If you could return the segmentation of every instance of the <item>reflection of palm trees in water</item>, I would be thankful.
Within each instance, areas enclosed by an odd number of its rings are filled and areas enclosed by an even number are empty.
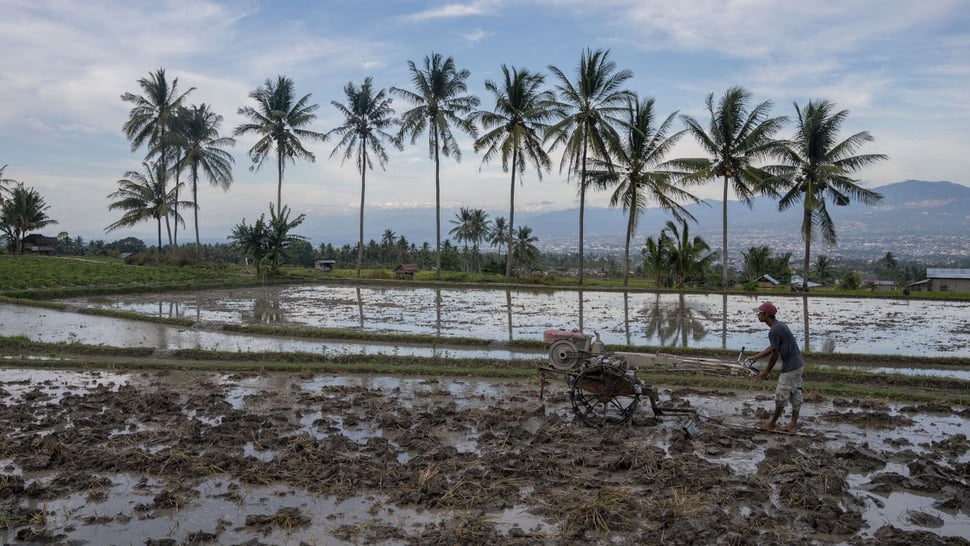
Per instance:
[[[285,320],[284,312],[283,312],[278,292],[274,292],[267,294],[262,294],[254,298],[253,307],[253,315],[252,320],[256,323],[279,323]]]
[[[678,339],[683,347],[689,347],[689,340],[698,341],[704,338],[708,334],[703,322],[709,319],[708,312],[687,305],[684,294],[679,294],[677,302],[665,302],[661,300],[661,294],[657,293],[653,302],[643,306],[641,313],[644,319],[645,333],[648,339],[657,338],[660,346],[675,346]]]

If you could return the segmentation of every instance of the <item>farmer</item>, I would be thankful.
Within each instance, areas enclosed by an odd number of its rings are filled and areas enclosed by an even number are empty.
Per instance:
[[[768,337],[770,345],[762,351],[753,355],[748,359],[751,364],[760,359],[769,356],[768,364],[753,380],[764,381],[780,358],[782,362],[781,372],[778,379],[775,395],[775,409],[770,421],[758,425],[763,430],[774,430],[787,404],[791,404],[792,410],[790,424],[779,429],[789,432],[795,431],[802,402],[802,374],[804,363],[797,341],[786,324],[776,319],[777,308],[770,302],[764,302],[756,309],[759,321],[769,325]]]

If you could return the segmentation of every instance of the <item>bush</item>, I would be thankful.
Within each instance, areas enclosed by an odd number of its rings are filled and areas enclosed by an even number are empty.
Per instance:
[[[844,275],[840,283],[842,289],[849,290],[856,290],[860,288],[862,281],[861,277],[858,273],[850,271]]]

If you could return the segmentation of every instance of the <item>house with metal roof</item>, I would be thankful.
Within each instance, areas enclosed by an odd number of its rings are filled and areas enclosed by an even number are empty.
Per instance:
[[[906,287],[912,291],[970,292],[970,269],[964,268],[928,268],[926,279],[907,284]]]

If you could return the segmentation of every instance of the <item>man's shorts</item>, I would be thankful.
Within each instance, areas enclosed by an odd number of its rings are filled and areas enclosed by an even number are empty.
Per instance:
[[[803,401],[802,390],[802,373],[803,367],[796,370],[779,374],[775,396],[776,404],[780,407],[790,404],[796,410],[801,406]]]

